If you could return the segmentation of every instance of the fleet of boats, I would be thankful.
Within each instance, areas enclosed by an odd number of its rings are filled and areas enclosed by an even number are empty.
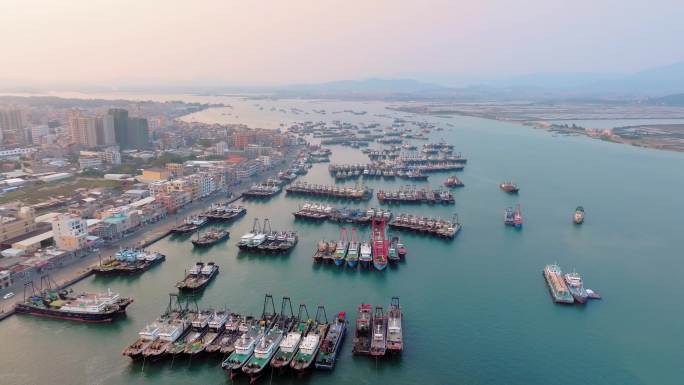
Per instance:
[[[586,303],[587,299],[601,299],[600,295],[591,289],[585,289],[581,276],[576,272],[563,274],[561,268],[556,264],[546,265],[543,270],[543,274],[553,301],[557,303],[566,304],[571,304],[575,303],[582,304]]]
[[[398,297],[392,297],[388,312],[385,312],[382,306],[376,306],[374,310],[372,304],[362,304],[358,306],[352,352],[356,355],[368,355],[374,357],[380,357],[390,354],[400,354],[404,351],[403,328],[403,312]]]
[[[289,231],[273,231],[270,226],[270,220],[265,218],[262,225],[257,218],[255,218],[252,230],[241,237],[237,244],[238,248],[243,251],[270,253],[283,253],[289,251],[297,244],[298,240],[297,232]]]
[[[203,263],[205,262],[198,262],[188,270],[183,280],[178,282],[176,286],[180,292],[191,293],[196,293],[204,290],[210,281],[215,278],[219,271],[219,267],[213,262]]]
[[[165,260],[165,255],[157,252],[153,252],[140,249],[130,248],[126,248],[118,251],[113,257],[106,261],[100,262],[99,264],[92,267],[92,271],[98,275],[130,275],[143,272]]]

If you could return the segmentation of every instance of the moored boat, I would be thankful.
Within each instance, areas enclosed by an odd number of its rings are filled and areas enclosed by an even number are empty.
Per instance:
[[[357,231],[356,228],[352,228],[352,233],[351,240],[349,244],[346,260],[348,268],[356,268],[359,257],[360,251],[360,244],[358,241]]]
[[[355,333],[352,352],[356,355],[365,355],[370,353],[371,334],[372,308],[372,304],[360,304],[358,308]]]
[[[333,370],[335,365],[346,334],[347,321],[345,312],[340,312],[335,320],[332,322],[316,356],[315,365],[316,369]]]
[[[517,194],[519,192],[519,188],[516,183],[509,181],[507,181],[500,184],[499,187],[505,192],[513,194]]]
[[[582,206],[578,206],[575,211],[573,215],[573,222],[576,224],[582,224],[584,220],[585,214],[584,208]]]
[[[582,304],[586,303],[586,302],[589,297],[588,291],[584,288],[583,281],[579,273],[573,271],[573,273],[568,273],[564,274],[564,280],[572,296],[577,303]]]
[[[513,213],[513,225],[518,229],[522,228],[523,224],[523,220],[520,205],[519,203],[516,207],[515,211]]]
[[[385,269],[388,262],[388,253],[389,243],[385,236],[385,220],[383,219],[372,221],[372,239],[373,245],[372,251],[373,265],[377,271],[381,271]]]
[[[547,284],[547,286],[554,302],[559,303],[571,304],[574,303],[574,299],[563,278],[561,268],[556,264],[546,265],[543,271],[543,274]]]
[[[228,238],[229,236],[229,232],[225,230],[221,229],[213,229],[206,232],[201,237],[198,232],[198,238],[191,241],[194,246],[199,247],[207,247],[211,246]]]
[[[365,268],[369,268],[372,261],[372,249],[371,245],[369,241],[365,241],[361,244],[360,249],[360,255],[359,260],[361,264],[361,266]]]
[[[387,320],[382,307],[380,306],[376,306],[372,321],[372,333],[370,349],[370,355],[375,357],[384,356],[386,352]]]
[[[289,366],[297,352],[302,339],[309,331],[313,324],[313,321],[309,319],[308,312],[304,304],[300,304],[297,320],[293,330],[288,333],[281,342],[276,353],[271,361],[271,366],[274,368],[284,368]]]
[[[398,297],[393,297],[389,309],[387,316],[387,327],[386,348],[388,352],[395,353],[401,353],[404,347],[403,340],[403,314]]]
[[[317,311],[315,324],[307,334],[302,341],[299,349],[290,363],[290,367],[294,370],[301,373],[311,369],[315,359],[319,351],[320,346],[328,331],[329,327],[325,313],[325,309],[321,306],[319,306]]]
[[[196,292],[204,290],[210,281],[218,274],[219,268],[213,261],[206,264],[202,262],[197,262],[187,273],[184,279],[176,284],[176,287],[182,292],[196,293]]]

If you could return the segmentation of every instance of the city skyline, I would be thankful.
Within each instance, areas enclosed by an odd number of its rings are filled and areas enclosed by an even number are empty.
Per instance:
[[[578,72],[627,73],[683,61],[684,56],[673,48],[684,29],[675,16],[684,11],[684,5],[669,1],[635,4],[610,0],[599,4],[583,1],[562,4],[533,0],[515,8],[502,1],[474,2],[325,2],[308,4],[303,2],[249,4],[240,2],[206,1],[202,7],[183,2],[83,1],[55,2],[46,0],[27,2],[9,0],[0,5],[0,41],[10,55],[5,55],[0,83],[11,86],[77,84],[115,87],[124,84],[191,84],[270,85],[319,82],[377,77],[391,78],[444,79],[444,83],[489,77],[544,72]],[[656,20],[658,28],[649,28]]]

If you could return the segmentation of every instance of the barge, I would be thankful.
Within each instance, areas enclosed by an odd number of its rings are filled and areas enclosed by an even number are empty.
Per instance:
[[[543,271],[543,275],[546,281],[549,292],[554,302],[564,304],[570,304],[574,303],[574,299],[563,278],[561,269],[556,263],[545,267]]]

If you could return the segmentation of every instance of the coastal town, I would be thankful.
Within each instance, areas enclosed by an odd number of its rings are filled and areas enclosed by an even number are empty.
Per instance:
[[[82,277],[97,257],[108,256],[121,246],[142,247],[163,236],[185,215],[204,207],[212,201],[238,196],[257,179],[275,175],[294,159],[302,142],[291,134],[247,128],[239,125],[209,125],[176,121],[179,109],[185,112],[197,111],[200,106],[150,106],[147,113],[134,117],[124,108],[61,108],[59,103],[35,105],[36,100],[25,100],[25,104],[13,104],[0,109],[3,146],[0,202],[1,220],[0,295],[7,297],[0,305],[0,317],[10,314],[13,302],[21,300],[21,295],[11,298],[23,289],[24,284],[48,273],[63,285]]]

